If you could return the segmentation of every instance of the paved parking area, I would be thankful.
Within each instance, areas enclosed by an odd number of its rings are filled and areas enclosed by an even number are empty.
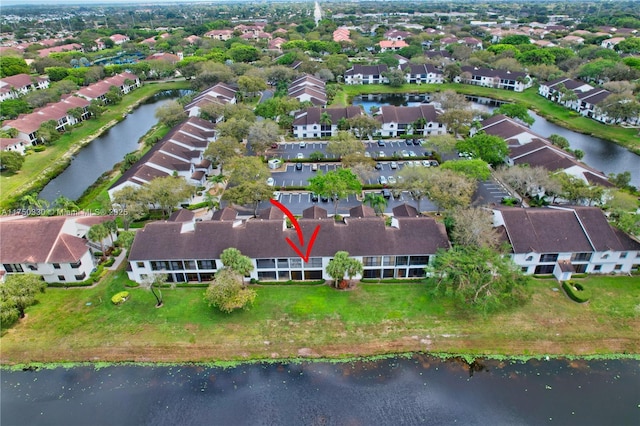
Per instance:
[[[285,160],[291,159],[295,159],[299,153],[303,154],[304,158],[308,158],[314,152],[322,152],[328,158],[336,158],[326,153],[327,141],[315,141],[313,142],[289,142],[279,143],[277,148],[270,149],[267,154],[271,157],[279,157]],[[408,152],[413,151],[418,157],[424,156],[425,150],[421,145],[408,144],[404,141],[396,140],[384,140],[384,146],[379,146],[376,142],[364,141],[366,152],[370,153],[373,159],[380,157],[380,150],[384,153],[385,157],[390,158],[395,155],[401,157],[402,149]]]
[[[510,197],[511,195],[501,184],[492,178],[483,182],[479,182],[478,186],[474,195],[472,198],[472,205],[501,204],[502,197]]]

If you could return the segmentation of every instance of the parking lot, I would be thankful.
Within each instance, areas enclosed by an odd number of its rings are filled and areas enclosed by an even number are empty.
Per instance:
[[[285,160],[296,159],[299,153],[303,154],[303,158],[308,158],[313,152],[322,152],[326,158],[336,158],[326,153],[327,141],[317,141],[315,142],[291,142],[279,143],[277,148],[270,149],[268,154],[272,157],[279,157]],[[385,145],[381,146],[376,141],[372,142],[368,141],[363,142],[367,153],[374,159],[381,157],[380,152],[384,152],[384,157],[389,158],[396,156],[402,158],[402,151],[405,150],[409,154],[413,151],[416,157],[421,157],[425,155],[425,150],[420,144],[416,145],[411,142],[400,141],[396,140],[387,140],[382,142]]]

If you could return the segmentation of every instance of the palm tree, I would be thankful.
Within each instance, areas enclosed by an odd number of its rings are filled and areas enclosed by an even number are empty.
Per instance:
[[[86,237],[91,241],[99,243],[101,250],[103,259],[105,258],[104,249],[104,239],[109,236],[109,231],[104,224],[97,224],[90,227]]]
[[[381,215],[386,208],[388,204],[388,200],[378,193],[369,192],[365,194],[364,201],[366,203],[376,211],[376,214]]]

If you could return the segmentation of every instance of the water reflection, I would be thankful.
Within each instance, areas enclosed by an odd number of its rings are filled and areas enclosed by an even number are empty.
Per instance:
[[[19,372],[2,371],[1,425],[63,424],[68,425],[104,424],[135,425],[220,424],[244,425],[269,424],[287,425],[314,424],[396,425],[401,424],[538,424],[551,422],[566,425],[637,424],[638,396],[640,392],[640,363],[632,360],[599,361],[533,360],[527,363],[478,359],[469,365],[461,357],[445,361],[422,354],[413,357],[343,363],[307,363],[248,364],[226,369],[189,365],[161,367],[115,366],[96,370],[91,367]]]

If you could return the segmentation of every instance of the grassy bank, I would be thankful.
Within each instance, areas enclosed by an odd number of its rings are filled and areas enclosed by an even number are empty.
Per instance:
[[[157,84],[147,84],[124,97],[118,105],[109,106],[103,115],[97,119],[86,120],[76,127],[62,135],[60,139],[40,153],[35,152],[25,157],[25,161],[20,171],[14,174],[4,172],[0,174],[0,185],[1,191],[0,208],[7,208],[26,193],[39,190],[66,168],[73,154],[114,125],[123,119],[123,114],[146,100],[159,91],[181,89],[190,87],[187,82],[172,82]]]
[[[26,318],[3,334],[0,340],[2,363],[106,361],[173,362],[298,357],[300,348],[309,348],[312,354],[322,357],[345,357],[416,351],[511,355],[562,354],[582,355],[640,353],[640,290],[637,277],[593,277],[583,281],[592,291],[592,299],[586,304],[577,304],[564,295],[554,280],[535,280],[533,302],[519,310],[486,319],[459,315],[452,311],[450,303],[430,298],[424,284],[361,284],[353,291],[341,292],[325,286],[274,286],[256,287],[258,294],[255,306],[250,310],[224,315],[207,306],[203,299],[203,288],[163,289],[165,305],[157,310],[153,294],[143,289],[130,289],[131,299],[118,307],[109,302],[112,295],[126,287],[126,274],[121,271],[108,277],[98,287],[86,289],[50,289],[39,297],[40,303],[28,309]]]
[[[344,106],[349,104],[354,96],[363,94],[386,93],[432,93],[449,89],[465,94],[491,98],[505,101],[522,103],[532,110],[552,122],[570,130],[607,140],[623,146],[636,153],[640,154],[640,137],[638,137],[638,129],[623,128],[618,126],[606,125],[582,116],[575,112],[563,107],[544,98],[537,93],[537,87],[530,88],[521,93],[471,85],[446,83],[448,84],[425,84],[421,85],[411,84],[406,84],[399,88],[393,88],[387,85],[343,85],[343,90],[336,95],[332,106]]]

